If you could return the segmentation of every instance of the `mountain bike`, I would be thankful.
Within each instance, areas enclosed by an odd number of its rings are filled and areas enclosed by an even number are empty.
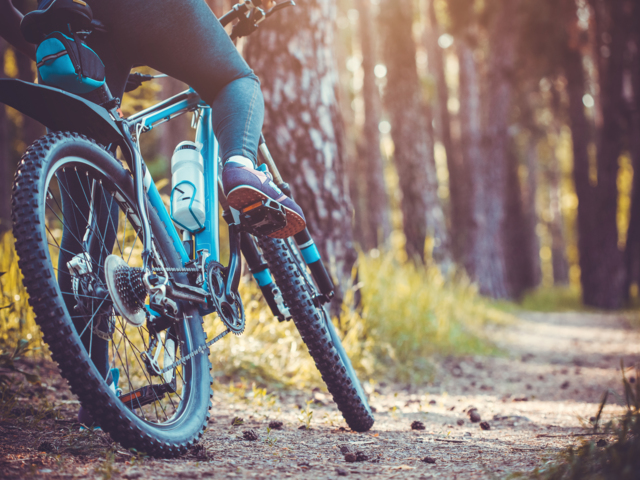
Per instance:
[[[238,291],[243,257],[273,314],[281,322],[293,320],[346,423],[355,431],[370,430],[374,420],[364,392],[326,309],[335,288],[308,230],[283,240],[267,236],[286,225],[286,216],[280,203],[263,201],[239,211],[228,206],[220,187],[218,144],[213,133],[211,110],[192,88],[127,118],[121,117],[117,98],[100,105],[56,88],[4,78],[0,82],[0,101],[42,122],[51,132],[30,145],[19,163],[12,192],[12,214],[16,248],[30,302],[53,357],[81,403],[98,425],[124,446],[164,458],[183,454],[201,438],[209,417],[212,381],[209,348],[229,334],[241,335],[245,328],[244,308]],[[191,112],[203,159],[206,215],[196,230],[177,228],[140,154],[140,136],[165,122]],[[236,5],[220,19],[224,26],[237,19],[232,37],[250,35],[260,21],[293,2],[282,3],[265,13],[253,0]],[[292,192],[282,178],[263,138],[259,148],[260,157],[286,195]],[[219,205],[229,226],[229,264],[220,264]],[[216,313],[221,329],[208,339],[203,327],[203,316]],[[153,77],[134,73],[129,79],[137,85]],[[123,162],[115,155],[119,148]]]

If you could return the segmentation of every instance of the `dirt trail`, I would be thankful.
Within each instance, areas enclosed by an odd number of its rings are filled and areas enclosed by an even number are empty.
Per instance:
[[[435,384],[415,389],[396,385],[377,385],[370,401],[376,412],[376,424],[371,432],[360,434],[345,431],[335,408],[322,392],[292,392],[274,399],[258,396],[249,400],[233,392],[218,393],[213,404],[212,418],[202,444],[204,449],[177,460],[137,460],[117,447],[112,461],[104,458],[110,441],[105,434],[77,434],[73,419],[77,406],[64,391],[62,379],[54,381],[55,396],[67,420],[43,420],[39,422],[0,421],[0,477],[88,478],[303,478],[326,479],[346,476],[350,478],[443,478],[460,479],[500,477],[512,472],[531,470],[569,444],[579,442],[590,417],[595,415],[604,390],[620,391],[620,357],[630,366],[639,360],[640,334],[630,329],[621,319],[612,315],[564,313],[525,313],[515,326],[495,330],[492,337],[505,352],[504,356],[447,359],[441,363]],[[312,398],[317,402],[312,405],[311,430],[300,430],[300,409]],[[362,452],[368,460],[348,464],[340,448],[345,446],[353,453]],[[473,406],[491,429],[483,430],[479,423],[472,423],[466,410]],[[267,432],[268,423],[276,419],[284,422],[284,429]],[[245,440],[242,433],[250,428],[259,434],[258,441]],[[245,424],[234,428],[230,425],[234,416],[243,417]],[[413,421],[423,422],[425,430],[410,430]],[[620,408],[610,405],[604,415],[611,415]],[[51,453],[38,453],[41,448],[49,449]],[[429,456],[435,463],[423,462]]]

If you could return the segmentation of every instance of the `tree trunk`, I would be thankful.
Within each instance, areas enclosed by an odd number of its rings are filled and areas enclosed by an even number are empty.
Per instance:
[[[562,134],[563,120],[560,91],[554,86],[551,90],[551,98],[548,106],[553,116],[551,124],[550,136],[554,139],[549,141],[550,155],[543,168],[543,174],[548,190],[548,208],[550,216],[547,226],[551,240],[551,255],[554,285],[562,286],[569,284],[569,265],[567,257],[567,249],[564,228],[564,221],[561,206],[561,183],[562,175],[557,154],[558,143]]]
[[[538,135],[534,132],[529,141],[525,155],[527,174],[526,182],[521,187],[522,210],[523,240],[522,247],[516,247],[522,251],[518,254],[523,256],[523,261],[526,266],[523,275],[522,292],[536,287],[540,284],[542,277],[540,255],[540,241],[536,230],[539,218],[537,210],[538,180],[538,166],[539,162],[537,149],[538,139]]]
[[[261,79],[266,106],[265,137],[283,176],[291,184],[296,200],[304,210],[308,226],[322,254],[338,281],[340,298],[350,283],[352,267],[356,259],[351,222],[352,208],[349,201],[345,168],[343,126],[337,98],[337,73],[333,55],[334,30],[336,15],[335,1],[327,0],[309,0],[299,2],[299,7],[284,10],[261,25],[259,30],[248,39],[244,52],[248,62]]]
[[[560,194],[561,190],[559,165],[557,156],[553,152],[546,170],[546,179],[549,191],[549,208],[551,217],[548,226],[551,239],[551,248],[553,275],[554,285],[567,285],[569,282],[569,266],[566,251],[566,245],[562,213],[560,205]]]
[[[593,233],[597,224],[594,211],[597,201],[595,188],[591,186],[589,178],[589,161],[588,148],[591,138],[589,125],[585,113],[582,99],[585,92],[585,81],[582,60],[582,56],[578,50],[568,47],[564,55],[564,69],[567,82],[567,91],[569,99],[569,115],[572,138],[573,162],[573,177],[578,203],[577,221],[578,231],[579,263],[581,271],[581,283],[583,294],[583,301],[587,304],[587,298],[592,297],[595,292],[595,286],[592,281],[594,277],[593,264],[598,260],[593,257],[598,254],[594,246]]]
[[[594,7],[599,44],[598,68],[600,89],[600,102],[602,110],[602,125],[598,138],[596,202],[592,213],[595,220],[594,228],[590,233],[593,239],[592,251],[587,254],[594,259],[590,272],[591,278],[584,284],[583,297],[585,304],[599,308],[614,309],[622,307],[624,300],[625,271],[623,261],[623,255],[618,246],[617,212],[618,194],[617,184],[618,170],[618,160],[622,150],[622,133],[624,126],[624,106],[622,96],[624,60],[629,24],[623,0],[614,0],[606,4],[599,0],[594,0]],[[610,43],[605,42],[604,38],[610,38]]]
[[[361,209],[366,218],[364,222],[365,230],[362,235],[363,247],[369,249],[377,247],[381,240],[383,244],[388,241],[391,229],[388,201],[384,178],[384,167],[380,147],[379,125],[381,118],[381,99],[374,72],[374,68],[376,64],[376,43],[371,9],[370,0],[358,0],[360,36],[360,40],[362,55],[362,66],[364,73],[362,92],[364,103],[364,111],[365,115],[361,141],[359,146],[360,168],[358,174],[363,177],[359,184],[364,192],[365,208]]]
[[[629,225],[625,252],[626,272],[627,276],[626,280],[625,293],[629,294],[629,289],[632,284],[640,285],[640,4],[634,3],[633,20],[634,29],[632,33],[629,63],[629,68],[632,81],[633,97],[629,105],[629,148],[632,159],[634,173],[633,178],[632,197],[629,218]]]
[[[418,78],[416,60],[416,47],[412,38],[413,10],[411,0],[382,0],[380,19],[382,36],[384,40],[384,58],[388,69],[387,82],[384,101],[390,116],[392,129],[391,133],[394,144],[394,159],[397,166],[402,197],[401,206],[407,253],[410,258],[423,259],[427,234],[434,239],[433,258],[446,271],[451,264],[449,240],[443,210],[437,194],[437,182],[432,139],[428,134],[428,127]]]
[[[535,209],[535,201],[532,197],[535,193],[535,167],[530,171],[525,196],[518,172],[519,164],[514,155],[509,155],[507,159],[508,163],[506,167],[506,195],[504,229],[504,241],[505,263],[511,298],[520,298],[524,292],[535,287],[537,283],[536,266],[539,270],[539,248],[535,231],[537,220]],[[535,164],[536,158],[528,158],[527,166],[531,169],[531,163]]]
[[[455,240],[461,251],[462,263],[471,277],[475,279],[476,269],[473,253],[473,242],[481,220],[472,214],[473,200],[482,195],[483,191],[477,181],[478,175],[482,175],[481,164],[483,155],[482,148],[482,115],[480,77],[470,38],[457,38],[456,43],[459,62],[459,92],[460,110],[459,114],[461,143],[461,170],[464,174],[464,182],[460,191],[461,219],[466,224]]]
[[[464,167],[462,157],[459,151],[459,146],[454,143],[451,130],[451,118],[448,107],[449,93],[445,75],[444,53],[438,42],[442,31],[437,20],[435,10],[435,0],[427,0],[427,14],[428,18],[426,40],[429,70],[436,83],[436,100],[434,104],[434,111],[436,138],[441,142],[445,150],[449,175],[449,186],[451,246],[453,255],[457,262],[463,263],[464,257],[464,244],[467,236],[468,216],[469,209],[467,191],[469,183],[468,173]]]
[[[10,202],[11,192],[11,186],[13,177],[12,164],[10,156],[8,124],[9,122],[5,105],[0,102],[0,202],[0,234],[11,229],[11,206]],[[5,78],[4,67],[4,60],[7,43],[0,38],[0,78]]]
[[[480,156],[469,161],[469,171],[474,183],[472,193],[471,249],[467,261],[469,272],[477,282],[481,293],[496,298],[511,298],[516,293],[510,284],[507,272],[505,241],[506,232],[504,223],[508,198],[507,186],[510,148],[510,139],[508,131],[513,87],[511,82],[516,51],[517,29],[515,22],[518,2],[503,0],[497,9],[490,29],[487,89],[487,118],[485,122],[483,148]]]

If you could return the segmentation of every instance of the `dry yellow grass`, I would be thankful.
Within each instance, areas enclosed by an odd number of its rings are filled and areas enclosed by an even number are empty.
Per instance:
[[[402,260],[391,252],[373,256],[361,254],[358,263],[358,284],[348,293],[350,304],[357,289],[361,299],[359,308],[345,308],[340,318],[333,320],[343,334],[345,347],[363,380],[387,378],[410,382],[425,382],[432,375],[432,358],[436,355],[491,353],[494,347],[484,338],[483,327],[488,323],[509,322],[511,316],[478,295],[475,287],[466,280],[446,281],[436,267],[424,268]],[[227,337],[212,348],[213,375],[221,380],[244,378],[266,385],[302,387],[321,384],[320,377],[293,323],[289,322],[280,323],[272,317],[257,288],[250,278],[244,278],[241,286],[247,317],[247,329],[242,337]],[[0,349],[6,350],[13,347],[20,338],[29,339],[33,348],[44,347],[23,287],[11,236],[6,234],[0,241],[0,272],[5,272],[0,278],[2,298],[0,314]],[[221,331],[223,327],[213,314],[205,319],[205,327],[210,337]]]

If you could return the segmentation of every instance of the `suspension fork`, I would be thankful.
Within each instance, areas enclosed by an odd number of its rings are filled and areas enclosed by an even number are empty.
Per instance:
[[[243,231],[241,238],[242,239],[241,246],[243,255],[256,282],[261,290],[266,302],[273,314],[280,321],[289,320],[291,316],[289,311],[285,304],[281,293],[273,280],[272,276],[267,264],[258,249],[251,235]]]
[[[321,293],[319,300],[323,303],[327,303],[332,299],[335,294],[335,286],[327,270],[316,246],[307,228],[293,236],[311,273]],[[277,185],[288,197],[293,198],[290,185],[284,181],[270,152],[267,146],[263,135],[261,135],[259,149],[261,155],[267,164],[272,174]]]

